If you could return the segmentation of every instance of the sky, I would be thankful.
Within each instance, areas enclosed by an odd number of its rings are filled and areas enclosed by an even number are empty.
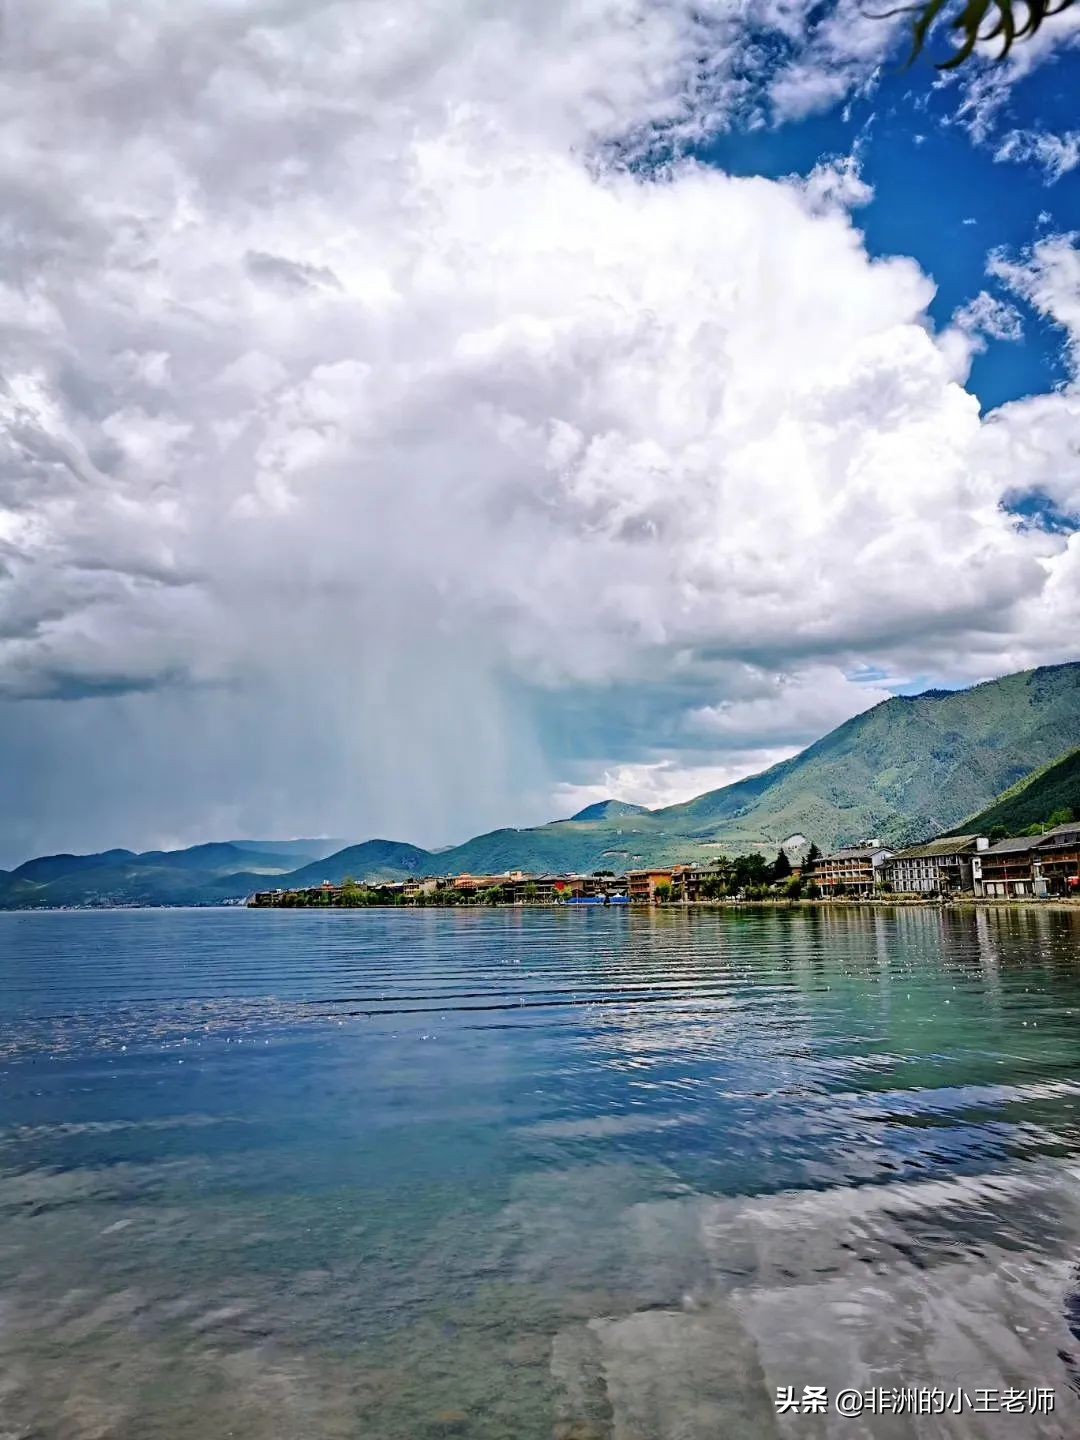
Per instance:
[[[0,866],[50,851],[171,846],[237,836],[329,835],[445,844],[497,825],[541,823],[608,794],[656,806],[760,770],[891,694],[970,682],[1080,654],[1080,5],[1054,18],[1002,63],[985,56],[946,74],[947,36],[907,68],[908,20],[870,18],[851,0],[337,0],[0,0]]]

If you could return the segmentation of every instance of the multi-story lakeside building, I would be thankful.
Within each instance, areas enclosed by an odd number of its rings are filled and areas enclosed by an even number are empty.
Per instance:
[[[984,898],[1065,897],[1080,893],[1080,822],[1070,822],[1055,827],[1037,836],[1011,837],[991,845],[973,860],[973,890],[976,895]]]
[[[975,855],[986,851],[990,843],[985,836],[965,835],[942,838],[894,852],[885,862],[883,868],[883,883],[897,894],[940,895],[973,892],[973,862]]]
[[[821,857],[813,865],[810,878],[825,896],[847,895],[856,896],[869,896],[877,892],[881,887],[883,866],[893,853],[876,838],[860,846],[847,847]]]

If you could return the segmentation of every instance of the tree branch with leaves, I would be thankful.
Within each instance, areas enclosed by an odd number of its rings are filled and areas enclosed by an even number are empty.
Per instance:
[[[1040,29],[1046,19],[1069,8],[1077,0],[965,0],[961,8],[946,24],[955,35],[959,44],[954,54],[944,61],[936,62],[939,69],[950,70],[959,67],[973,55],[978,45],[1001,40],[1001,46],[995,58],[1001,60],[1008,56],[1015,42],[1032,38]],[[920,0],[918,4],[900,6],[885,12],[876,12],[876,18],[887,18],[904,13],[913,14],[913,45],[907,64],[913,64],[923,52],[933,27],[953,12],[953,0]]]

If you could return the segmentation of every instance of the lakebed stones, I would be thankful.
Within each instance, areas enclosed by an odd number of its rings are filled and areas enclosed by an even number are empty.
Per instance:
[[[595,1319],[558,1336],[553,1350],[553,1373],[559,1385],[558,1416],[553,1433],[557,1440],[777,1440],[779,1432],[754,1343],[734,1313],[723,1304],[700,1311],[652,1310],[617,1318]]]
[[[557,1395],[553,1440],[923,1440],[998,1440],[1018,1432],[1015,1414],[839,1414],[833,1402],[840,1389],[963,1387],[969,1394],[1035,1385],[1056,1390],[1055,1411],[1024,1414],[1024,1434],[1043,1440],[1069,1440],[1080,1432],[1080,1410],[1064,1357],[1078,1349],[1071,1325],[1075,1246],[1080,1240],[1080,1196],[1072,1168],[1049,1165],[1019,1172],[737,1200],[693,1198],[634,1207],[621,1218],[627,1265],[640,1267],[641,1295],[632,1313],[611,1312],[562,1330],[551,1348]],[[778,1414],[777,1393],[823,1386],[830,1398],[826,1413]],[[1011,1250],[997,1243],[997,1235],[1022,1235],[1037,1229],[1042,1254]],[[666,1275],[670,1294],[686,1284],[688,1261],[694,1280],[681,1299],[650,1303]]]

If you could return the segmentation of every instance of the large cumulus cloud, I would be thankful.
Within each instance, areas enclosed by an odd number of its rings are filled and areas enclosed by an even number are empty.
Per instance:
[[[978,335],[967,322],[936,336],[925,317],[933,286],[910,259],[870,259],[855,223],[867,193],[849,163],[782,185],[655,157],[726,121],[747,98],[748,27],[727,11],[670,0],[521,5],[260,0],[132,4],[41,7],[9,16],[0,116],[6,220],[0,231],[0,725],[25,776],[51,764],[58,783],[49,823],[71,825],[72,795],[149,839],[238,826],[403,831],[435,841],[498,818],[539,818],[557,781],[584,784],[604,767],[673,759],[696,777],[800,738],[777,718],[822,683],[827,701],[802,710],[817,723],[874,702],[859,667],[970,678],[1066,653],[1077,618],[1076,546],[1003,508],[1019,490],[1044,489],[1066,511],[1080,508],[1074,391],[1034,398],[984,419],[963,384]],[[1060,325],[1077,323],[1076,249],[1062,236],[1025,257],[1001,257],[998,274]],[[37,821],[26,781],[9,781],[28,844]],[[799,36],[796,13],[762,6],[754,21]],[[560,733],[558,717],[586,711],[590,724]],[[90,793],[76,731],[97,769]],[[650,695],[628,725],[626,694]]]

